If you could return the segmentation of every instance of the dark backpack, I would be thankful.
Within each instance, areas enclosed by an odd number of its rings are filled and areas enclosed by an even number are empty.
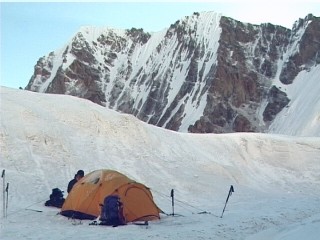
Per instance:
[[[63,192],[58,188],[54,188],[53,190],[52,188],[52,193],[50,195],[50,200],[49,200],[45,202],[45,206],[51,206],[61,208],[64,203],[65,199],[63,197]]]
[[[102,204],[101,206],[100,225],[109,225],[114,226],[123,225],[125,224],[125,220],[123,216],[123,207],[121,202],[119,196],[115,195],[111,195],[106,197],[105,197],[103,206]]]

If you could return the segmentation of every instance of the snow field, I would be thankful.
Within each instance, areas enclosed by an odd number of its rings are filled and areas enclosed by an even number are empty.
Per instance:
[[[148,125],[129,115],[120,114],[87,101],[73,97],[29,92],[1,87],[0,169],[6,169],[6,181],[10,183],[8,218],[1,218],[1,239],[87,239],[107,237],[121,239],[298,239],[307,235],[309,239],[316,239],[320,232],[320,176],[320,141],[318,137],[291,137],[283,135],[242,133],[234,134],[193,134],[179,133]],[[149,227],[133,225],[115,228],[95,226],[89,226],[90,221],[72,220],[56,214],[60,209],[44,207],[44,203],[49,197],[52,188],[58,187],[65,191],[69,181],[78,169],[83,169],[86,173],[101,168],[108,168],[117,170],[150,187],[157,205],[167,213],[171,213],[170,189],[175,189],[176,204],[175,212],[181,216],[172,217],[163,215],[160,221],[150,222]],[[234,186],[235,191],[229,200],[224,216],[220,218],[230,185]],[[197,214],[205,210],[210,214]]]

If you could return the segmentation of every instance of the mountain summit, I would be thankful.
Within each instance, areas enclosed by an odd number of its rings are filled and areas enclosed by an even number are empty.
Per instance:
[[[306,99],[298,98],[297,86],[309,85],[309,89],[319,89],[319,82],[316,76],[320,76],[320,18],[310,14],[303,19],[296,21],[291,30],[283,27],[270,24],[254,25],[240,22],[213,12],[195,12],[192,16],[188,16],[175,22],[168,28],[155,33],[145,32],[141,29],[120,30],[107,28],[83,27],[79,31],[65,47],[39,59],[35,67],[34,73],[27,86],[27,90],[46,93],[67,94],[87,99],[111,109],[134,115],[141,120],[154,125],[177,131],[199,133],[256,132],[267,132],[271,131],[282,133],[274,124],[279,117],[285,123],[285,116],[292,111],[300,111],[296,106],[302,106]],[[314,90],[315,94],[307,97],[314,100],[316,111],[304,113],[313,115],[319,129],[319,91]],[[292,128],[285,132],[300,135],[309,134],[302,132],[298,133]]]

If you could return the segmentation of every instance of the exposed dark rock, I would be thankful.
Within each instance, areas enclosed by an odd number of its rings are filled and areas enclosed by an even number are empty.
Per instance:
[[[320,60],[320,17],[314,17],[311,13],[304,19],[299,19],[294,26],[291,37],[292,48],[290,49],[293,53],[288,59],[285,64],[280,76],[280,81],[285,84],[291,84],[298,73],[302,70],[309,70],[313,66],[319,64]],[[303,34],[300,32],[303,31]]]
[[[150,33],[145,33],[142,28],[138,29],[134,28],[130,28],[132,29],[126,31],[126,34],[135,42],[141,42],[143,44],[147,43],[151,36]]]
[[[233,130],[236,132],[254,132],[255,129],[252,126],[249,120],[242,115],[238,115],[235,119],[233,125]]]
[[[34,73],[25,89],[29,90],[72,95],[88,99],[96,103],[121,112],[131,114],[148,123],[178,131],[187,131],[195,133],[256,132],[262,131],[290,101],[284,92],[272,85],[277,75],[283,84],[291,84],[299,72],[310,69],[320,63],[320,19],[311,15],[297,21],[292,30],[270,24],[255,25],[240,22],[223,16],[219,19],[214,13],[196,13],[177,21],[162,33],[163,38],[152,38],[153,35],[136,28],[125,30],[102,29],[97,37],[97,29],[86,28],[78,33],[67,47],[58,53],[54,52],[45,57],[40,58],[34,69]],[[264,101],[269,102],[263,112],[263,120],[256,116]],[[91,33],[95,38],[87,37]]]
[[[263,119],[265,122],[269,122],[273,120],[278,113],[287,105],[290,101],[285,93],[278,89],[278,88],[274,86],[273,85],[268,94],[268,103],[263,114]]]

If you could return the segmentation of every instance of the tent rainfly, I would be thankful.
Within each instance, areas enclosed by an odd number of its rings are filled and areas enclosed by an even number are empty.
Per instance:
[[[60,213],[65,216],[80,219],[95,219],[100,215],[101,209],[101,204],[103,204],[105,197],[112,195],[118,195],[123,205],[123,213],[126,223],[137,221],[147,221],[160,219],[159,213],[162,212],[153,201],[153,197],[151,191],[144,185],[135,181],[116,171],[103,169],[94,171],[84,176],[80,181],[76,183],[64,202]]]

